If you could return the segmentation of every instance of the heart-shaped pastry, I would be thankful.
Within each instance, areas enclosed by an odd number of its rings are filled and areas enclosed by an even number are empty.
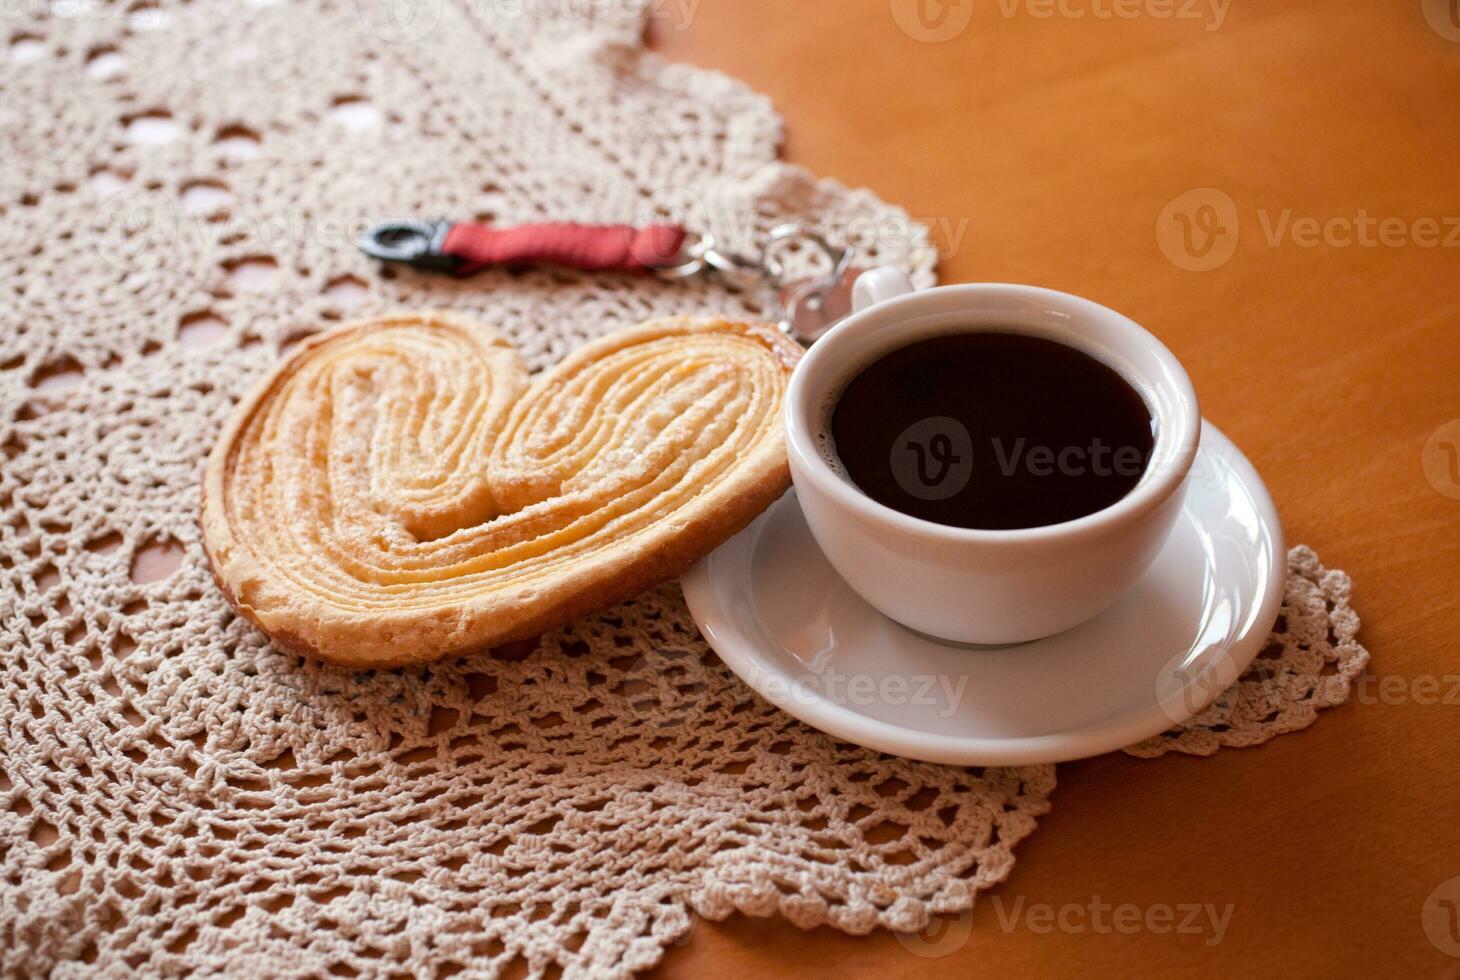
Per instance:
[[[453,656],[532,636],[618,602],[678,573],[748,524],[790,485],[780,411],[799,347],[771,326],[714,319],[669,318],[614,332],[580,349],[534,381],[509,343],[489,327],[447,312],[387,316],[342,327],[308,341],[256,388],[231,417],[208,460],[201,527],[214,574],[233,605],[281,645],[334,663],[359,667],[395,666]]]

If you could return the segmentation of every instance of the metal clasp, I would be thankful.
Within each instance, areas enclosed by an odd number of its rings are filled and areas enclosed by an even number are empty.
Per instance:
[[[446,219],[389,221],[379,224],[366,231],[357,242],[359,248],[369,256],[384,261],[404,263],[416,268],[433,271],[455,271],[461,263],[458,257],[444,253],[445,240],[453,224]]]
[[[851,311],[850,295],[851,285],[863,270],[852,267],[856,249],[834,247],[820,234],[800,223],[788,223],[771,230],[758,256],[753,258],[721,249],[713,236],[703,235],[688,243],[681,261],[655,270],[656,274],[668,280],[681,280],[709,271],[717,272],[733,280],[754,280],[766,289],[780,328],[795,339],[808,346]],[[830,261],[830,271],[823,275],[788,282],[785,278],[785,265],[777,256],[778,248],[791,241],[807,241],[821,249]]]

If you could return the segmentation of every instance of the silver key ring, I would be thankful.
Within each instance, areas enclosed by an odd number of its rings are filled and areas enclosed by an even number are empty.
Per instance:
[[[798,330],[796,325],[802,314],[800,307],[803,303],[814,312],[818,310],[824,297],[839,286],[852,271],[855,249],[835,247],[821,235],[802,223],[786,223],[771,230],[757,258],[751,258],[721,249],[713,235],[700,235],[686,245],[679,262],[655,269],[656,274],[669,281],[681,281],[709,271],[715,271],[733,280],[749,278],[758,282],[768,291],[780,329],[808,346],[833,322],[825,319],[814,331]],[[808,241],[822,250],[831,261],[831,270],[825,275],[794,283],[787,283],[784,263],[775,254],[775,248],[783,243],[800,240]],[[793,296],[797,309],[788,309],[787,296]]]
[[[784,285],[784,265],[771,253],[774,246],[785,241],[806,240],[819,247],[832,262],[832,270],[824,277],[828,285],[837,281],[845,274],[855,256],[855,248],[837,248],[829,243],[823,236],[802,223],[787,223],[772,229],[762,250],[760,266],[777,290]]]
[[[678,261],[672,264],[654,268],[655,273],[662,278],[671,281],[684,280],[711,270],[736,275],[751,273],[764,277],[766,271],[761,262],[723,251],[719,248],[717,240],[711,234],[697,235],[686,244]]]

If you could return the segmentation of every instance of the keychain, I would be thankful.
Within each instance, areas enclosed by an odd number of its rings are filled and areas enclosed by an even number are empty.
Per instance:
[[[672,281],[715,273],[733,282],[750,281],[767,289],[781,329],[803,344],[809,345],[851,312],[851,286],[864,269],[852,265],[856,250],[832,246],[824,237],[800,224],[788,224],[772,229],[759,256],[753,258],[721,249],[710,235],[695,235],[676,225],[631,226],[554,223],[501,228],[443,220],[386,222],[364,233],[358,245],[371,258],[464,276],[497,265],[552,264],[592,272],[641,272]],[[787,282],[784,264],[775,256],[778,249],[794,242],[806,242],[822,250],[831,262],[829,273]]]

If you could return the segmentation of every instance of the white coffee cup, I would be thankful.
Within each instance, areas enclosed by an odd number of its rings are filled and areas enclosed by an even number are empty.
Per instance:
[[[899,269],[877,269],[863,275],[854,288],[854,313],[820,339],[800,362],[790,385],[785,414],[791,469],[799,501],[813,535],[833,567],[872,606],[908,628],[948,641],[982,645],[1014,644],[1056,634],[1093,618],[1113,604],[1147,570],[1171,532],[1200,437],[1201,417],[1195,392],[1183,367],[1162,343],[1131,320],[1094,302],[1048,289],[1012,284],[952,285],[918,292]],[[1141,395],[1157,422],[1151,460],[1139,483],[1124,499],[1096,513],[1057,525],[1015,530],[973,530],[937,524],[898,512],[866,496],[828,459],[830,413],[842,388],[863,368],[892,350],[935,335],[982,330],[1020,333],[1053,340],[1088,353],[1119,372]]]

